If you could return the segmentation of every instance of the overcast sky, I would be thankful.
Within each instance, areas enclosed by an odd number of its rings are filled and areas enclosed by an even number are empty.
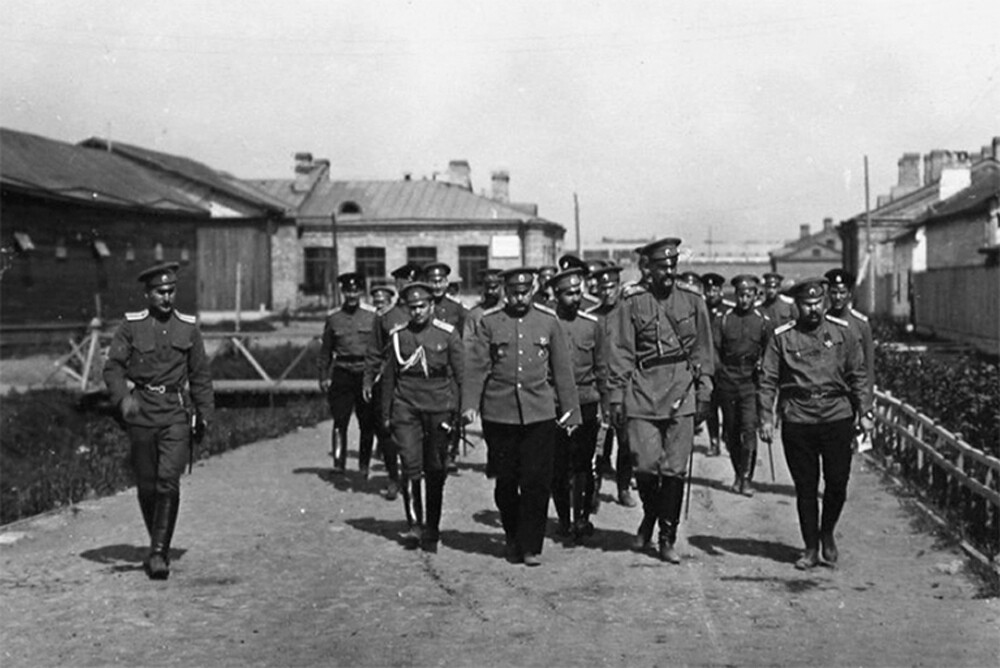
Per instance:
[[[476,191],[489,187],[491,170],[509,169],[512,200],[539,203],[541,216],[567,226],[566,247],[573,248],[573,193],[579,194],[583,243],[601,238],[679,235],[692,250],[705,250],[705,239],[772,243],[795,237],[802,222],[818,229],[824,216],[841,220],[864,210],[863,155],[869,156],[873,200],[895,183],[898,157],[906,151],[975,150],[1000,133],[1000,6],[995,0],[934,2],[766,2],[428,1],[419,2],[227,0],[189,1],[3,0],[0,27],[0,124],[72,143],[96,135],[189,157],[244,178],[291,178],[294,152],[306,151],[331,160],[333,179],[394,179],[409,171],[417,177],[445,169],[450,159],[468,159]]]

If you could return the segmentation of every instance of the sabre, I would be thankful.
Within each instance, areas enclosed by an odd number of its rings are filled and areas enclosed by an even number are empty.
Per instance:
[[[767,444],[769,459],[772,482],[776,482],[774,464],[772,447],[772,443],[769,441]]]

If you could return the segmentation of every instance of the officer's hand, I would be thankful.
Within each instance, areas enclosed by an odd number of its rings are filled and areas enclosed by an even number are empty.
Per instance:
[[[700,425],[708,419],[711,411],[711,403],[707,401],[700,401],[696,401],[696,406],[695,419],[696,425]]]
[[[372,388],[367,386],[362,388],[362,398],[365,403],[371,403],[372,399]]]
[[[208,429],[208,423],[200,413],[196,413],[192,431],[192,437],[195,442],[200,442],[204,437]]]
[[[568,436],[572,436],[574,432],[575,432],[579,425],[574,424],[572,425],[568,425],[562,426]]]
[[[120,404],[121,414],[126,418],[131,417],[137,414],[139,409],[137,399],[130,393],[123,398]]]
[[[319,386],[321,390],[324,394],[328,392],[331,385],[330,381],[326,379],[320,379],[319,382]]]
[[[624,413],[622,403],[611,403],[609,406],[609,418],[611,425],[617,428],[622,428],[624,421]]]
[[[768,421],[761,424],[759,428],[759,436],[760,440],[766,443],[771,443],[773,440],[773,433],[774,429],[772,423]]]
[[[866,415],[860,417],[859,426],[863,432],[867,433],[873,430],[875,425],[875,422],[873,418]]]
[[[469,408],[462,412],[462,420],[463,424],[467,425],[475,422],[478,418],[478,412],[474,408]]]
[[[391,429],[391,420],[386,418],[383,422],[383,427],[386,432],[389,432]]]

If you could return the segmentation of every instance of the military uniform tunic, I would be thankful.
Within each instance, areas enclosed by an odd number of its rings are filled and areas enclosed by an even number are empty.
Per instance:
[[[847,308],[841,314],[830,312],[830,315],[840,318],[846,322],[860,339],[865,360],[866,375],[870,392],[874,393],[874,343],[870,324],[867,316],[853,308]]]
[[[451,295],[446,294],[439,299],[434,300],[433,309],[433,317],[438,320],[445,322],[456,328],[457,332],[462,333],[464,329],[464,324],[467,311],[460,301]]]
[[[780,326],[788,322],[792,322],[796,320],[798,316],[798,311],[793,299],[785,295],[779,294],[772,302],[763,302],[757,306],[761,312],[768,317],[774,327]]]

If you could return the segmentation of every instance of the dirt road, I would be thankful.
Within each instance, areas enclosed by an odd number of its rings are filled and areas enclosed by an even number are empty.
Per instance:
[[[678,543],[685,562],[675,567],[627,549],[640,513],[606,501],[596,518],[598,532],[587,546],[568,548],[547,540],[540,569],[511,565],[502,559],[502,537],[489,483],[483,475],[484,447],[472,451],[446,486],[441,550],[433,555],[403,550],[397,538],[403,528],[401,503],[381,499],[382,471],[366,483],[355,474],[329,475],[329,422],[276,440],[258,443],[199,464],[185,480],[171,579],[152,583],[140,570],[144,532],[132,491],[8,527],[0,535],[2,623],[0,651],[3,666],[96,665],[477,665],[831,665],[996,666],[1000,660],[1000,600],[978,598],[976,583],[965,575],[961,553],[913,527],[911,515],[865,463],[857,458],[839,537],[842,565],[803,573],[792,568],[800,546],[792,492],[780,449],[775,451],[778,479],[772,485],[763,452],[757,478],[768,481],[752,500],[727,492],[728,458],[696,455],[693,503]]]

